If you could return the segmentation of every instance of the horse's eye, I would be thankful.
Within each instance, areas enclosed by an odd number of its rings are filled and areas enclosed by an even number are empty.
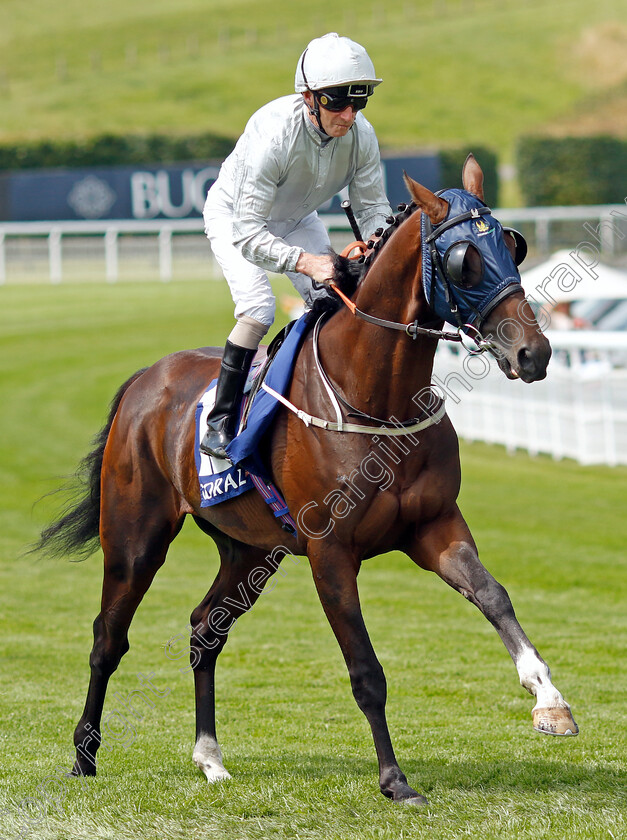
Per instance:
[[[461,288],[468,289],[474,288],[481,283],[484,273],[484,265],[483,258],[480,252],[470,241],[458,241],[449,247],[444,255],[443,266],[445,274],[453,284]]]

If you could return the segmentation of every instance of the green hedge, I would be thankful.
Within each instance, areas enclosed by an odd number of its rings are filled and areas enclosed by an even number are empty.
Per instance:
[[[195,136],[177,137],[157,134],[151,135],[121,135],[106,134],[84,140],[40,141],[15,144],[0,144],[0,170],[8,170],[57,167],[81,167],[144,164],[149,163],[176,163],[182,161],[224,159],[234,147],[234,140],[209,133],[204,133]]]
[[[519,184],[525,203],[530,206],[545,205],[585,205],[615,203],[623,203],[627,194],[627,141],[608,136],[554,138],[526,136],[519,140],[516,153]]]
[[[38,141],[15,144],[0,144],[0,170],[18,170],[38,168],[107,166],[140,164],[175,163],[190,161],[222,160],[231,152],[235,144],[234,140],[209,133],[194,136],[176,137],[158,134],[150,135],[122,135],[106,134],[83,140]],[[493,206],[497,205],[498,191],[497,157],[494,151],[483,147],[473,147],[472,151],[483,169],[485,199],[487,204]],[[461,186],[461,173],[463,164],[469,152],[467,147],[440,150],[439,155],[441,168],[442,184],[448,187]]]
[[[484,197],[487,205],[493,207],[498,205],[498,160],[495,152],[488,148],[473,145],[473,148],[464,147],[439,150],[442,182],[448,188],[461,187],[461,176],[463,164],[471,151],[484,171]]]

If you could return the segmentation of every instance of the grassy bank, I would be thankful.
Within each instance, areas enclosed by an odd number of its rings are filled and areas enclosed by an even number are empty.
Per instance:
[[[515,138],[538,127],[569,119],[584,102],[586,119],[624,93],[625,0],[601,0],[593,5],[582,0],[562,0],[548,4],[535,0],[522,4],[504,0],[423,0],[382,6],[346,0],[340,8],[330,0],[321,0],[311,15],[303,16],[301,7],[286,0],[275,0],[271,10],[258,0],[163,0],[159,2],[111,0],[106,6],[92,1],[56,4],[46,0],[34,0],[26,7],[18,0],[3,2],[4,23],[0,35],[0,104],[3,112],[0,139],[85,136],[107,131],[166,131],[174,133],[208,130],[237,137],[252,111],[271,98],[291,92],[296,59],[310,38],[334,29],[365,42],[385,83],[367,108],[385,150],[445,144],[487,144],[507,158]]]

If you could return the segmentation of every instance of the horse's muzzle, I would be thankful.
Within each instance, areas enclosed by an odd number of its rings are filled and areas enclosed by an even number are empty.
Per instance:
[[[482,328],[483,336],[493,344],[493,353],[497,359],[499,367],[509,379],[519,379],[526,383],[543,380],[546,376],[547,370],[552,351],[550,343],[540,329],[531,308],[522,295],[516,294],[503,301],[491,312]]]
[[[544,340],[532,346],[525,345],[518,348],[513,359],[511,354],[507,352],[506,348],[495,350],[498,366],[509,379],[519,379],[526,383],[540,381],[546,377],[548,363],[552,352],[549,342],[542,336]]]

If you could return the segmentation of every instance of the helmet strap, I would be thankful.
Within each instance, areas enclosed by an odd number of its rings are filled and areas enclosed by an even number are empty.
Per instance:
[[[313,95],[314,99],[314,107],[308,105],[309,113],[315,117],[318,127],[324,134],[328,136],[327,133],[323,127],[320,116],[320,105],[318,95],[316,91],[311,91]]]

